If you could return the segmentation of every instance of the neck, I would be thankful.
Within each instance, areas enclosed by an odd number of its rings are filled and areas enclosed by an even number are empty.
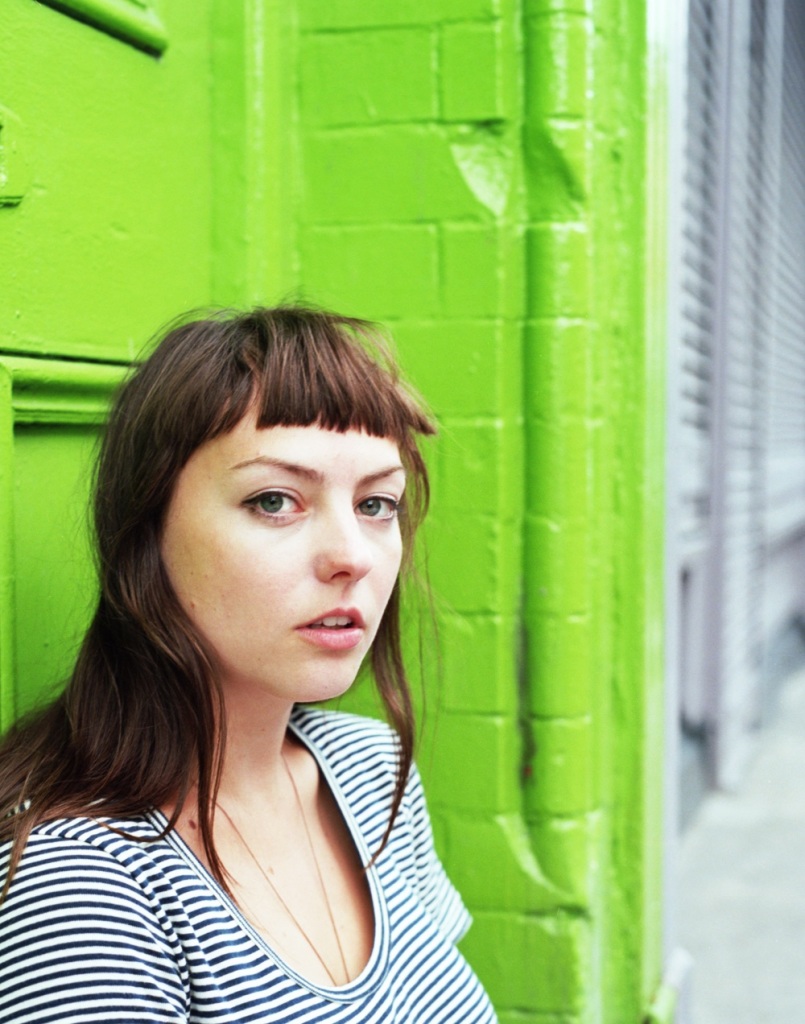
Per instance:
[[[287,727],[294,704],[263,694],[255,696],[228,691],[226,701],[226,745],[219,794],[224,801],[229,800],[243,806],[287,789],[287,778],[282,758],[286,743]]]

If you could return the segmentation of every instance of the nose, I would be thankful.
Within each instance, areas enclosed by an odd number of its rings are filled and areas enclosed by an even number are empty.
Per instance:
[[[367,575],[373,565],[373,557],[369,542],[351,507],[347,510],[335,511],[321,520],[316,553],[314,559],[314,566],[317,577],[322,581],[327,582],[341,578],[346,582],[359,580]]]

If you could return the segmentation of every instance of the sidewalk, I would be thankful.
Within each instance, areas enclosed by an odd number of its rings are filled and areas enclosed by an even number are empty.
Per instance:
[[[805,673],[800,672],[785,685],[775,719],[761,738],[758,755],[739,794],[717,794],[708,798],[682,841],[679,914],[680,942],[694,957],[693,1024],[802,1024],[805,1020]]]

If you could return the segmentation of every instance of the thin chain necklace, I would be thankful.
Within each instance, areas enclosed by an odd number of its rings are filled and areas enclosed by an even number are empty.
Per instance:
[[[286,901],[277,887],[247,842],[230,815],[221,804],[217,802],[216,806],[220,809],[233,831],[260,873],[318,960],[334,986],[338,985],[336,978],[325,960],[306,930]],[[308,844],[327,911],[332,931],[338,947],[345,982],[349,980],[349,973],[339,932],[336,926],[335,918],[310,830],[303,804],[293,775],[284,754],[280,754],[286,773],[291,784],[303,824]],[[271,935],[270,930],[264,929]]]

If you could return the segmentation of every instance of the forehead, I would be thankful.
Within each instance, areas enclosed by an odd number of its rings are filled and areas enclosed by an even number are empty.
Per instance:
[[[312,469],[325,476],[340,472],[349,472],[361,477],[383,471],[402,470],[398,445],[393,439],[371,435],[361,430],[336,431],[314,426],[287,426],[258,427],[255,413],[251,411],[231,430],[205,443],[193,453],[185,468],[199,467],[209,471],[235,474],[277,463]]]

